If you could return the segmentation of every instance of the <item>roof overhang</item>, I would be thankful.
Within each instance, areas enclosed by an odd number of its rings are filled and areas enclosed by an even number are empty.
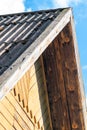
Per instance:
[[[72,13],[71,8],[67,8],[69,9],[64,9],[58,16],[46,29],[31,45],[15,62],[0,76],[0,99],[2,99],[14,86],[17,82],[24,74],[35,62],[38,58],[44,51],[55,38],[61,31],[66,25],[69,21],[70,23],[71,16],[72,18]]]

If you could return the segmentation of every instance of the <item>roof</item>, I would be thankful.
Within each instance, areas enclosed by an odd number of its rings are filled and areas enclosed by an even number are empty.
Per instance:
[[[69,8],[65,8],[67,9],[61,9],[47,10],[31,12],[15,14],[3,15],[0,16],[0,98],[2,98],[16,83],[22,76],[30,67],[38,58],[43,52],[51,42],[58,34],[63,28],[70,20],[71,14],[71,9]]]
[[[0,75],[18,58],[23,52],[27,48],[32,44],[35,40],[46,28],[62,11],[64,9],[57,9],[59,10],[46,11],[42,11],[25,13],[17,14],[2,16],[0,18],[0,51]]]

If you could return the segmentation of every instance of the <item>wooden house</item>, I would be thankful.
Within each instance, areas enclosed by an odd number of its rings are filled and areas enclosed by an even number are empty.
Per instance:
[[[0,18],[0,130],[87,130],[86,111],[84,90],[83,86],[81,73],[80,66],[79,57],[74,25],[72,13],[72,8],[64,8],[62,9],[58,9],[38,11],[32,12],[15,14],[1,15]]]

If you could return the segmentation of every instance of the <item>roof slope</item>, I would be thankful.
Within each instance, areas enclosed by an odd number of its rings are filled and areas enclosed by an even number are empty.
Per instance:
[[[0,18],[0,98],[2,98],[15,84],[30,67],[37,59],[40,55],[47,47],[58,34],[63,28],[70,20],[71,14],[71,9],[69,8],[65,9],[59,9],[40,11],[32,12],[15,14],[5,15],[1,15]]]
[[[0,18],[0,75],[16,60],[19,55],[21,55],[26,48],[30,46],[33,41],[35,41],[35,40],[45,29],[62,11],[64,9],[57,9],[59,10],[42,11],[25,13],[17,14],[2,16]]]

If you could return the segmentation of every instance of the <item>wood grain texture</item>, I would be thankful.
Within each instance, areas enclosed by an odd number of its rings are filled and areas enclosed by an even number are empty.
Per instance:
[[[83,115],[81,97],[79,79],[77,70],[78,70],[76,61],[74,45],[72,34],[72,31],[70,23],[69,23],[58,36],[50,45],[47,49],[43,54],[43,58],[44,66],[46,76],[48,95],[49,95],[49,99],[51,114],[52,121],[54,130],[58,129],[61,130],[85,130],[84,120]]]
[[[6,97],[3,98],[0,102],[0,121],[1,125],[0,126],[2,129],[11,130],[11,129],[14,130],[34,130],[48,130],[48,128],[51,130],[51,124],[49,116],[49,110],[48,112],[49,107],[47,103],[47,98],[45,86],[45,82],[43,74],[43,69],[41,58],[39,58],[36,62],[22,77],[17,83],[12,90],[8,93]],[[4,121],[6,122],[6,126],[3,125],[5,125]]]
[[[80,88],[79,78],[78,74],[78,70],[76,60],[74,45],[75,44],[73,40],[72,31],[71,24],[69,23],[65,28],[63,31],[65,35],[66,33],[70,40],[68,41],[70,42],[63,42],[65,43],[61,44],[61,39],[59,39],[60,45],[61,51],[62,60],[63,72],[64,79],[66,92],[68,104],[69,114],[70,114],[71,126],[72,130],[76,129],[77,130],[83,130],[85,129],[84,122],[83,113],[83,109],[81,100],[81,96],[82,96],[80,92],[81,91]],[[62,36],[58,37],[60,38]]]
[[[80,61],[80,57],[78,49],[78,45],[77,42],[75,28],[73,15],[71,18],[71,23],[72,33],[74,45],[75,53],[76,61],[77,65],[78,77],[80,86],[81,100],[82,106],[83,110],[82,108],[84,120],[85,125],[85,129],[87,130],[87,110],[86,101],[86,97],[84,89],[84,85],[82,75],[81,65]]]
[[[50,45],[47,49],[43,54],[43,58],[45,74],[46,74],[47,87],[49,99],[51,115],[52,120],[53,130],[59,129],[60,130],[64,129],[65,130],[70,130],[70,124],[68,115],[68,111],[66,99],[66,95],[64,85],[64,81],[62,72],[61,59],[59,52],[59,48],[58,41],[57,39],[54,41],[56,42],[51,43]],[[55,47],[54,44],[54,43],[55,43]],[[55,50],[56,48],[56,52]]]
[[[25,112],[22,108],[20,104],[19,104],[11,93],[9,93],[9,95],[0,102],[0,115],[1,119],[0,117],[0,122],[6,130],[10,129],[8,130],[16,130],[14,129],[19,130],[25,130],[23,129],[29,130],[31,129],[32,130],[34,129],[34,125],[33,124]]]

